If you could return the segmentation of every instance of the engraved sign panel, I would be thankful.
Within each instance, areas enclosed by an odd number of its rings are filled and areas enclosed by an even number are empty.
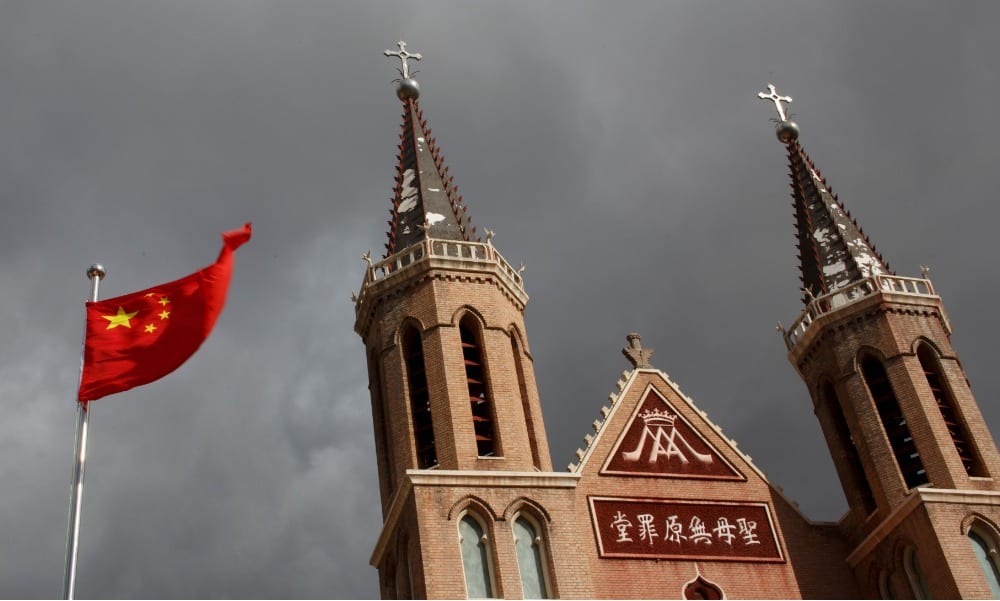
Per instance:
[[[783,555],[772,522],[769,508],[766,503],[748,502],[741,503],[597,497],[589,497],[591,512],[601,558],[665,558],[731,560],[762,562],[784,562]]]
[[[634,413],[606,462],[601,473],[629,475],[736,480],[746,479],[719,453],[663,398],[651,387]]]

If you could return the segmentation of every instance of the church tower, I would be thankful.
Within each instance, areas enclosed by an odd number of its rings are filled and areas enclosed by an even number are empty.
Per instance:
[[[997,595],[995,560],[977,561],[977,555],[995,555],[1000,515],[1000,456],[970,389],[965,372],[950,341],[952,329],[943,304],[925,272],[918,278],[895,275],[832,191],[798,141],[799,127],[785,115],[783,103],[792,101],[770,87],[760,98],[774,102],[779,114],[776,131],[788,154],[805,309],[784,334],[789,359],[806,384],[850,507],[839,524],[851,550],[847,558],[864,594],[872,598],[983,598]]]
[[[409,75],[410,61],[422,58],[399,43],[399,50],[384,53],[401,61],[397,95],[403,104],[402,125],[385,257],[376,262],[366,253],[367,268],[356,302],[356,329],[366,348],[384,525],[371,561],[380,571],[381,595],[386,598],[556,595],[559,577],[550,559],[557,534],[549,531],[553,497],[571,495],[575,481],[570,474],[553,474],[523,317],[527,296],[520,270],[511,267],[493,244],[493,231],[486,230],[486,242],[476,238],[467,210],[419,106],[420,85]],[[534,558],[535,568],[518,564],[525,557]],[[524,570],[539,572],[525,582]]]

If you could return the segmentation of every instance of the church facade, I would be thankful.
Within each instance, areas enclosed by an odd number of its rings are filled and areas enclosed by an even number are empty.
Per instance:
[[[787,149],[792,180],[805,308],[785,334],[789,360],[806,384],[850,507],[837,524],[808,521],[665,373],[652,367],[639,335],[630,333],[624,353],[634,368],[623,373],[569,471],[553,471],[523,314],[528,299],[520,271],[507,264],[486,230],[484,243],[476,234],[418,104],[419,86],[409,75],[407,61],[421,58],[400,44],[401,80],[397,89],[403,111],[392,214],[384,259],[370,260],[356,302],[356,328],[367,356],[383,520],[372,556],[383,598],[988,598],[1000,596],[1000,457],[950,342],[950,321],[929,279],[894,275],[824,181],[799,143],[797,126],[785,117],[782,97],[773,89],[760,95],[779,109],[777,136]]]

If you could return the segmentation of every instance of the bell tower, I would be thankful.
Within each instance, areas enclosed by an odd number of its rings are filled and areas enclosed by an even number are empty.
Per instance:
[[[790,361],[805,382],[850,507],[839,524],[852,550],[847,560],[866,596],[888,598],[962,598],[991,596],[989,573],[977,563],[974,536],[991,537],[994,550],[1000,516],[1000,458],[950,339],[952,327],[941,300],[924,270],[920,277],[905,277],[894,274],[828,185],[798,141],[799,127],[786,116],[783,104],[792,101],[771,86],[758,97],[773,102],[778,110],[776,133],[788,153],[804,309],[784,335]]]
[[[418,103],[420,87],[410,74],[410,61],[422,59],[400,42],[398,50],[384,53],[400,61],[397,95],[403,110],[385,256],[377,261],[367,252],[364,278],[356,300],[355,330],[365,342],[384,523],[372,562],[379,570],[383,598],[493,596],[520,593],[516,569],[504,569],[514,555],[501,553],[499,530],[511,527],[491,520],[516,498],[491,497],[491,485],[505,492],[516,485],[545,488],[534,476],[558,480],[558,489],[566,478],[553,476],[523,315],[528,298],[520,270],[510,266],[493,244],[494,233],[487,229],[485,242],[479,238]],[[470,576],[463,545],[482,544],[488,552],[487,537],[497,544],[482,574]],[[467,537],[478,528],[480,543]]]

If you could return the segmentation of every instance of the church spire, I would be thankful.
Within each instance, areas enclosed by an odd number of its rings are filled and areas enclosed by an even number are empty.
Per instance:
[[[791,103],[792,97],[778,95],[774,86],[768,83],[769,92],[760,92],[757,97],[773,102],[780,117],[775,120],[777,138],[786,145],[789,161],[793,202],[796,224],[801,276],[805,302],[875,275],[892,273],[858,225],[834,194],[798,141],[799,127],[786,115],[783,103]]]
[[[399,58],[400,63],[397,95],[403,103],[402,124],[397,159],[397,169],[386,250],[387,257],[420,241],[429,238],[462,241],[472,241],[476,228],[470,228],[470,219],[446,166],[418,103],[420,88],[409,69],[409,60],[420,60],[422,55],[407,51],[405,42],[399,41],[399,51],[384,50],[385,55]]]

